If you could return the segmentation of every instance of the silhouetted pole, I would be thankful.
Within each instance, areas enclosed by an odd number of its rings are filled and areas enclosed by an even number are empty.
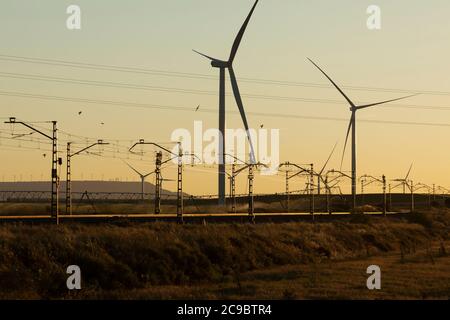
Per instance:
[[[66,168],[66,214],[72,215],[72,204],[71,181],[71,171],[72,173],[71,167],[72,169],[71,161],[72,157],[77,155],[97,145],[107,145],[110,143],[104,143],[103,140],[98,140],[97,142],[90,145],[72,154],[71,151],[71,142],[67,142]]]
[[[392,187],[390,183],[388,187],[389,187],[389,211],[393,212],[392,211],[392,194],[391,189]]]
[[[290,203],[289,194],[289,171],[286,171],[286,180],[285,184],[286,190],[286,210],[288,214],[290,210],[289,206],[290,204],[289,201]]]
[[[314,218],[315,205],[314,200],[314,169],[313,164],[310,164],[310,180],[309,184],[310,196],[310,213]]]
[[[71,142],[67,142],[67,148],[66,153],[67,151],[66,162],[66,214],[71,215],[72,215],[72,208],[71,187],[71,155],[70,157],[71,151]]]
[[[254,223],[255,222],[254,209],[253,188],[253,181],[254,177],[253,172],[253,165],[249,165],[248,170],[249,168],[248,177],[249,190],[248,193],[248,211],[250,222]]]
[[[162,153],[163,152],[159,151],[156,153],[155,174],[156,181],[155,186],[155,208],[154,213],[156,214],[160,214],[161,210],[161,169],[162,157]]]
[[[330,192],[331,192],[330,188],[328,184],[328,176],[326,176],[325,179],[326,196],[326,203],[327,211],[330,215],[332,212],[331,213],[330,199]]]
[[[387,203],[386,186],[386,179],[385,175],[382,176],[383,190],[383,213],[385,217],[387,213]]]
[[[51,121],[52,125],[52,136],[48,135],[26,123],[21,121],[17,121],[15,117],[10,117],[8,121],[3,122],[9,124],[20,124],[36,132],[52,141],[52,158],[51,181],[51,217],[55,220],[56,224],[59,224],[59,201],[58,197],[59,195],[58,190],[59,186],[58,171],[57,173],[58,164],[62,164],[62,159],[58,158],[57,151],[57,121]]]
[[[183,192],[182,183],[183,163],[183,155],[181,145],[181,143],[179,143],[178,163],[177,186],[177,216],[179,224],[184,222],[183,217]]]
[[[410,182],[411,186],[410,184],[411,194],[411,213],[414,212],[414,205],[415,207],[414,200],[414,187],[413,180],[411,180]]]
[[[231,211],[234,213],[236,213],[236,205],[235,186],[235,178],[236,172],[235,174],[236,165],[234,162],[232,165],[232,170],[230,178],[230,187],[231,205],[232,206]]]
[[[62,162],[58,159],[57,148],[57,126],[56,128],[57,122],[52,120],[52,186],[51,205],[51,209],[52,217],[56,220],[56,224],[59,224],[59,197],[58,174],[57,169],[58,163]]]

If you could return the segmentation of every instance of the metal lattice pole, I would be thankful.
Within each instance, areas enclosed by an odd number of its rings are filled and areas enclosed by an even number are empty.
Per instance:
[[[232,212],[235,213],[236,213],[236,200],[235,191],[236,193],[235,186],[235,170],[236,165],[234,162],[232,165],[232,170],[230,178],[230,187],[231,195],[230,193],[231,198]]]
[[[383,213],[385,217],[387,213],[387,203],[386,186],[386,179],[385,175],[382,176],[383,190]]]
[[[310,166],[311,167],[310,172],[310,180],[309,184],[310,194],[310,214],[314,216],[315,209],[315,205],[314,200],[315,202],[314,195],[314,168],[312,163]]]
[[[58,189],[58,174],[57,170],[58,164],[57,136],[57,121],[52,121],[53,128],[52,129],[52,169],[51,176],[52,180],[51,201],[51,215],[55,220],[57,225],[59,223],[59,212]]]
[[[161,210],[160,205],[161,207],[161,168],[162,156],[162,152],[157,152],[156,157],[156,163],[155,176],[156,180],[155,187],[155,208],[154,213],[156,214],[160,214]]]
[[[183,224],[183,195],[182,182],[183,162],[183,155],[182,151],[181,144],[179,144],[178,164],[177,187],[177,217],[179,222]]]
[[[72,208],[71,187],[71,142],[67,142],[67,155],[66,160],[67,158],[66,169],[66,214],[71,215],[72,215]]]
[[[289,214],[290,208],[290,204],[289,187],[289,171],[286,171],[286,210]]]
[[[248,169],[249,169],[248,178],[249,189],[248,198],[249,196],[248,203],[248,211],[250,222],[254,223],[255,219],[254,212],[254,208],[253,189],[253,181],[254,177],[253,172],[253,165],[250,165]]]

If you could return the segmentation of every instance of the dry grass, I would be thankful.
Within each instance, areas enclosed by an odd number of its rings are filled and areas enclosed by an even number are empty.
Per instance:
[[[450,212],[437,211],[433,213],[412,215],[406,220],[372,218],[356,219],[352,222],[263,224],[257,225],[237,224],[180,225],[167,223],[131,224],[127,226],[101,225],[69,225],[57,226],[0,225],[0,298],[217,298],[360,298],[427,297],[427,286],[420,284],[410,293],[411,287],[405,286],[398,270],[406,269],[405,277],[422,280],[437,288],[430,290],[429,297],[448,297],[448,287],[442,287],[442,277],[448,278],[448,259],[446,255],[450,228]],[[390,294],[369,297],[364,290],[365,268],[372,262],[385,263],[386,277],[392,277],[392,281],[385,282]],[[75,294],[67,292],[65,268],[72,264],[80,265],[83,277],[83,290]],[[420,260],[421,252],[430,252],[435,264]],[[438,257],[432,242],[441,244],[442,258]]]

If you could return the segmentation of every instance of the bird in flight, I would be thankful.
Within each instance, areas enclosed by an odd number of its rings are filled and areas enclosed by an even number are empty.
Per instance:
[[[82,111],[80,111],[79,110],[78,115],[81,115],[82,113]]]
[[[46,156],[45,152],[44,154],[41,155],[45,158]]]
[[[264,126],[264,124],[262,124],[261,123],[260,128],[263,128]]]
[[[200,107],[200,106],[199,104],[195,110],[196,113],[199,109]]]
[[[99,124],[103,125],[106,123],[102,122]]]

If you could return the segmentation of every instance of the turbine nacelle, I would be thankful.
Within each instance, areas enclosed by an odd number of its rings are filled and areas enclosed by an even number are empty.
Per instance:
[[[211,66],[215,68],[229,68],[231,65],[232,64],[227,61],[217,60],[212,60],[211,62]]]

